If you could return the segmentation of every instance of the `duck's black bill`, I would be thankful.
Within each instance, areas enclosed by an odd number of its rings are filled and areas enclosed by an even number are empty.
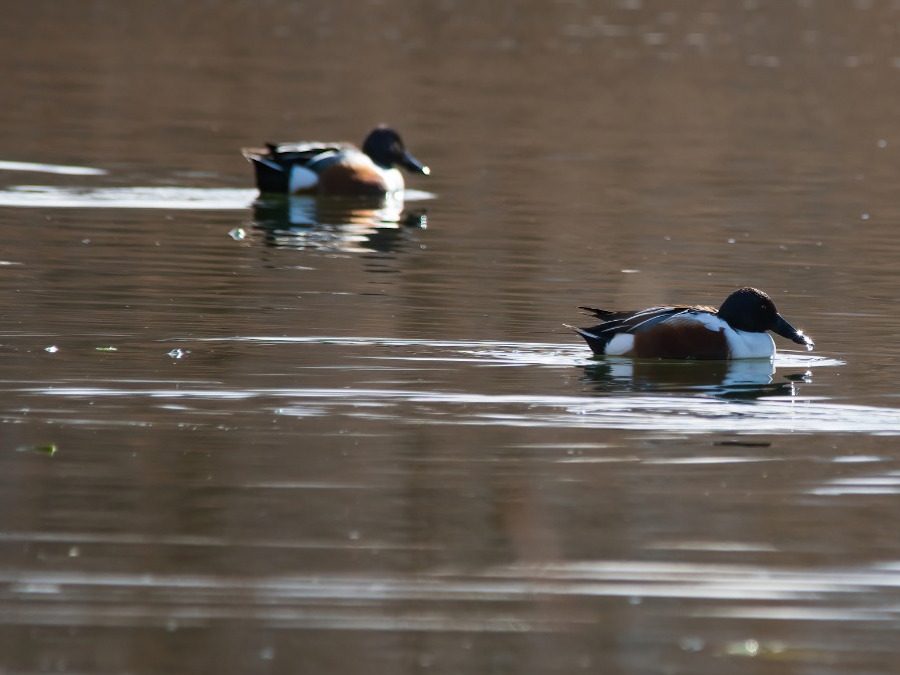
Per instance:
[[[813,341],[807,336],[790,325],[781,315],[777,315],[776,321],[774,327],[772,328],[773,332],[794,342],[805,346],[810,349],[814,346]]]
[[[430,175],[430,168],[424,165],[408,152],[405,152],[400,159],[399,164],[411,172],[418,173],[424,175]]]

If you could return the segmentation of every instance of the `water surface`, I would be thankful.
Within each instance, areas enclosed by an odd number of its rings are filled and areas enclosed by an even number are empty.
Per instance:
[[[890,673],[896,669],[900,573],[897,528],[900,326],[892,309],[897,286],[898,54],[893,36],[900,14],[894,2],[666,3],[655,1],[482,6],[476,3],[248,3],[230,0],[193,7],[102,2],[86,7],[42,1],[6,7],[0,42],[9,105],[0,112],[0,514],[0,671],[21,673],[316,672]],[[783,347],[774,363],[668,363],[597,359],[565,325],[579,323],[578,304],[631,308],[674,302],[717,304],[735,287],[749,284],[768,290],[787,319],[817,340],[811,355]],[[411,179],[403,201],[257,200],[240,146],[305,137],[356,141],[382,120],[394,124],[434,175]]]

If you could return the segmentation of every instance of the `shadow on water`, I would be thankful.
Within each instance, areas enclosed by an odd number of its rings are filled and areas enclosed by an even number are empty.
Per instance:
[[[404,195],[400,194],[359,198],[263,195],[253,203],[253,226],[264,233],[264,240],[268,245],[280,247],[350,252],[366,250],[388,252],[402,248],[409,242],[409,232],[427,228],[427,217],[424,209],[406,209]]]
[[[622,359],[610,358],[596,362],[584,367],[584,381],[596,391],[607,393],[635,392],[676,393],[695,393],[730,399],[742,399],[751,400],[768,396],[792,396],[797,394],[797,384],[812,382],[812,374],[810,370],[778,376],[774,362],[764,359],[725,361],[677,361]]]

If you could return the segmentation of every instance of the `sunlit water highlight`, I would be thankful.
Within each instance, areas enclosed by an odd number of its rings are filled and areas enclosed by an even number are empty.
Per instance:
[[[753,360],[714,363],[696,362],[643,362],[624,359],[598,360],[587,357],[582,346],[563,343],[521,343],[380,339],[361,337],[309,337],[241,336],[229,338],[192,339],[186,359],[203,354],[204,344],[226,342],[248,343],[260,349],[315,343],[339,348],[352,347],[354,354],[336,358],[355,362],[350,372],[387,374],[444,365],[455,367],[545,368],[548,385],[558,381],[559,375],[579,367],[589,393],[482,392],[367,385],[276,387],[232,387],[225,383],[179,381],[175,388],[165,381],[143,383],[114,381],[105,384],[64,381],[47,386],[11,386],[8,393],[90,403],[92,420],[106,400],[127,398],[151,400],[197,424],[208,424],[210,411],[192,407],[192,401],[242,402],[245,416],[300,418],[343,416],[363,421],[392,421],[404,425],[456,425],[564,428],[608,428],[696,434],[731,432],[744,434],[846,432],[877,434],[900,434],[900,412],[897,408],[842,404],[803,394],[802,385],[812,381],[815,368],[840,366],[839,360],[796,353],[781,353],[775,361]],[[779,370],[801,371],[788,378],[779,377]],[[302,353],[297,353],[297,365],[302,366]]]
[[[834,675],[892,673],[898,661],[897,443],[879,434],[897,434],[898,317],[892,306],[898,278],[897,5],[888,0],[713,3],[707,0],[517,3],[514,11],[472,2],[295,3],[213,0],[177,17],[166,4],[120,0],[94,3],[7,2],[0,46],[8,105],[0,108],[3,160],[35,160],[0,169],[2,227],[0,331],[0,670],[11,673],[418,673]],[[781,351],[774,363],[665,363],[593,358],[578,337],[559,328],[583,302],[633,308],[668,301],[713,302],[743,283],[770,290],[789,319],[818,339],[813,354]],[[419,207],[302,199],[260,204],[240,146],[273,137],[360,137],[380,120],[394,124],[435,176],[408,180],[441,194]],[[427,212],[427,229],[404,218],[403,211]],[[327,104],[337,90],[348,105]]]
[[[26,185],[11,187],[0,192],[0,206],[36,208],[122,208],[190,210],[232,210],[249,208],[257,194],[255,190],[248,189],[163,187],[125,187],[85,188]]]
[[[855,568],[823,567],[797,570],[767,566],[631,560],[522,563],[463,572],[450,569],[401,576],[369,574],[331,575],[283,575],[241,579],[199,575],[104,574],[53,572],[21,572],[0,575],[12,598],[42,597],[42,602],[19,606],[5,615],[5,621],[27,621],[34,624],[67,626],[107,624],[143,625],[166,617],[186,626],[198,621],[240,618],[251,608],[255,618],[271,626],[384,631],[556,631],[573,624],[591,624],[593,619],[580,613],[535,612],[533,604],[564,598],[586,601],[623,598],[665,611],[666,601],[681,600],[693,617],[717,617],[831,621],[854,620],[896,622],[900,616],[897,602],[900,577],[895,561]],[[141,601],[126,606],[114,601],[121,593],[140,590]],[[227,597],[238,592],[243,604],[235,608]],[[411,603],[429,603],[417,610]]]
[[[13,171],[46,173],[64,175],[94,176],[108,174],[105,170],[91,167],[60,165],[30,162],[10,161],[4,161],[0,160],[0,171]]]
[[[67,398],[94,401],[115,398],[127,398],[163,401],[203,400],[208,401],[266,401],[255,406],[256,415],[298,417],[343,415],[363,419],[395,420],[402,424],[450,424],[455,425],[581,428],[607,428],[678,432],[687,434],[733,432],[742,433],[803,433],[842,432],[900,434],[900,409],[819,402],[802,396],[786,396],[748,401],[734,401],[692,396],[619,396],[604,398],[576,396],[505,395],[361,388],[287,388],[227,390],[219,388],[186,388],[78,387],[59,385],[46,388],[6,389],[11,392],[54,398]],[[190,409],[185,407],[185,415],[190,416]]]
[[[253,343],[266,344],[317,344],[356,347],[386,347],[393,348],[418,347],[446,350],[449,354],[435,355],[435,360],[452,360],[453,354],[472,355],[474,362],[490,365],[526,366],[537,365],[554,367],[572,365],[587,365],[605,363],[612,363],[624,366],[645,363],[665,363],[677,368],[703,368],[708,362],[699,361],[644,361],[622,358],[599,359],[592,356],[589,350],[579,343],[519,342],[500,341],[432,340],[353,336],[232,336],[220,338],[175,338],[180,341]],[[771,373],[772,367],[793,369],[842,366],[845,362],[831,357],[809,355],[801,351],[778,351],[772,364],[766,360],[752,359],[724,362],[728,367],[758,369]],[[406,360],[419,360],[431,357],[398,355],[394,357],[379,357]]]
[[[199,188],[172,186],[152,187],[70,187],[31,185],[19,185],[0,190],[0,207],[49,208],[98,208],[141,209],[208,210],[238,210],[250,208],[259,194],[256,189],[232,188]],[[433,198],[433,194],[417,190],[407,190],[403,195],[406,201],[421,201]],[[292,204],[298,214],[309,214],[310,197]],[[106,172],[85,168],[82,172]],[[78,167],[56,167],[60,169],[78,169]]]

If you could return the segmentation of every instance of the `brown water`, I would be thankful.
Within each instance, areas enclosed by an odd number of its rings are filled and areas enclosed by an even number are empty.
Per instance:
[[[0,673],[684,673],[894,673],[900,654],[900,444],[898,279],[900,147],[900,5],[888,0],[820,1],[399,2],[37,2],[5,4],[0,29],[0,234]],[[817,339],[811,355],[783,348],[774,365],[595,362],[562,323],[579,323],[578,304],[634,308],[671,301],[716,304],[733,288],[747,283],[769,290],[787,318]],[[411,180],[404,204],[253,200],[252,176],[238,149],[268,139],[354,139],[381,120],[395,125],[434,176]]]

